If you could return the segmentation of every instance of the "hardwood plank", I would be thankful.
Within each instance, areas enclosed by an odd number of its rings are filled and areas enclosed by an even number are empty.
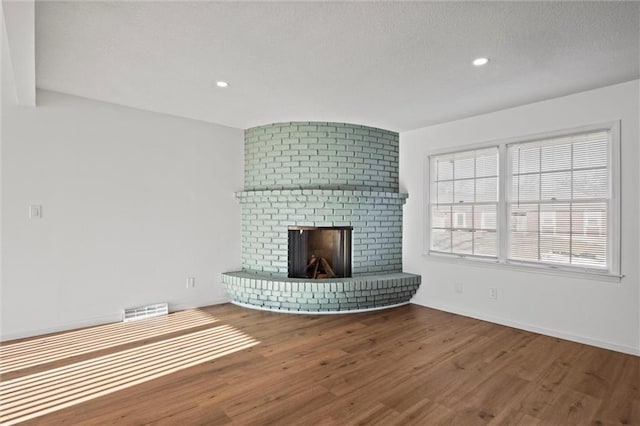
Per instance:
[[[255,339],[259,344],[175,372],[30,419],[24,424],[116,424],[121,425],[164,424],[348,425],[352,424],[455,425],[640,424],[640,358],[510,328],[413,305],[404,306],[384,311],[341,315],[296,315],[255,311],[227,304],[204,308],[198,311],[215,319],[211,325],[201,324],[179,330],[159,330],[155,321],[153,335],[127,341],[109,336],[117,345],[96,345],[97,350],[67,357],[57,355],[47,359],[28,356],[37,348],[66,338],[65,333],[4,343],[2,353],[9,359],[25,359],[27,367],[4,374],[0,379],[0,388],[20,378],[37,381],[37,374],[56,368],[72,368],[80,363],[110,354],[116,356],[128,350],[217,327],[224,326]],[[119,328],[116,323],[107,329],[116,336]],[[175,348],[178,354],[189,349],[189,344]]]

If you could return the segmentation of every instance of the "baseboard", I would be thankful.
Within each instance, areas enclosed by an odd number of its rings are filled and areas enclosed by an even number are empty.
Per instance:
[[[640,356],[640,348],[633,347],[573,334],[554,329],[550,329],[533,325],[519,322],[474,311],[462,309],[439,303],[424,304],[412,302],[414,304],[455,314],[506,326],[571,341],[623,353]]]
[[[121,322],[123,313],[119,312],[97,317],[61,324],[46,328],[25,330],[14,332],[0,334],[0,343],[23,338],[40,336],[48,334],[107,324],[117,322]],[[169,308],[170,312],[180,311],[190,309],[231,302],[229,298],[219,298],[203,302],[199,302],[194,304],[185,303],[169,304]]]

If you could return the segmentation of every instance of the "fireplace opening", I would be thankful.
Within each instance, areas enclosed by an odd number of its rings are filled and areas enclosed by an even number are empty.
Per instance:
[[[293,278],[300,278],[319,279],[351,277],[351,237],[352,227],[288,227],[288,277]]]

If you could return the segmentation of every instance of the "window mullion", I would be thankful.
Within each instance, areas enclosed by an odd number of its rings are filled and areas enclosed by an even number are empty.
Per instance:
[[[452,177],[452,197],[451,199],[452,203],[456,202],[455,197],[455,185],[456,181],[455,164],[455,154],[452,161],[451,159]],[[450,208],[451,213],[451,226],[449,234],[450,240],[449,247],[450,245],[450,252],[454,253],[453,229],[454,229],[453,205],[453,204]]]
[[[572,143],[571,148],[571,157],[570,164],[571,168],[570,177],[570,197],[571,201],[569,204],[569,264],[573,264],[573,209],[574,187],[574,146]],[[583,226],[584,229],[584,223]]]
[[[537,208],[537,261],[541,261],[541,249],[540,251],[541,243],[541,205],[542,204],[538,203]],[[539,174],[538,183],[538,196],[539,200],[543,200],[542,193],[542,146],[538,150],[538,170]]]
[[[472,254],[476,254],[475,245],[475,239],[476,235],[475,228],[475,208],[477,200],[477,151],[474,152],[473,169],[473,204],[471,208],[471,230],[472,236],[471,234],[472,240]]]
[[[540,243],[541,237],[541,206],[539,203],[537,206],[537,261],[540,261],[541,259]]]
[[[508,256],[508,250],[510,242],[510,222],[507,199],[508,189],[511,184],[511,171],[512,165],[508,153],[507,145],[501,144],[498,149],[498,203],[497,214],[498,218],[496,226],[496,230],[498,243],[497,251],[497,257],[500,262],[505,262]]]

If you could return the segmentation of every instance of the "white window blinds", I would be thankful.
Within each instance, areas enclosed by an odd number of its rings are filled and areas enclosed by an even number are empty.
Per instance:
[[[497,235],[498,173],[498,147],[493,147],[430,157],[430,213],[431,251],[492,257],[497,257]]]
[[[508,259],[513,260],[559,264],[606,269],[608,265],[607,229],[611,189],[609,150],[610,130],[589,131],[591,132],[536,141],[508,145],[507,150],[511,171],[509,176],[507,205],[510,224]]]

